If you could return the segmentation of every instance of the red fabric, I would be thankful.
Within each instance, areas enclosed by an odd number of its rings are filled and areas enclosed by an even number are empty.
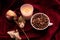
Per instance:
[[[31,40],[60,40],[60,24],[59,26],[60,22],[60,0],[0,0],[0,40],[9,40],[10,39],[11,40],[10,36],[7,34],[7,31],[13,30],[17,28],[18,29],[19,29],[20,34],[22,38],[22,40],[27,40],[25,36],[15,23],[12,21],[7,20],[5,16],[7,10],[11,9],[11,10],[15,11],[18,16],[20,16],[21,13],[20,13],[19,9],[22,4],[28,3],[33,5],[34,9],[34,13],[41,12],[42,12],[48,15],[50,19],[53,24],[53,26],[51,26],[46,29],[42,31],[38,31],[33,28],[30,24],[30,21],[28,21],[27,20],[26,25],[24,29],[30,39]]]

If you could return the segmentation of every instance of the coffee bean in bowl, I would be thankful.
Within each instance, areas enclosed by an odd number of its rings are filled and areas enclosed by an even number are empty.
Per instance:
[[[42,30],[46,29],[49,25],[50,21],[49,17],[45,14],[43,13],[35,13],[31,18],[30,22],[33,28],[34,28],[38,30]]]

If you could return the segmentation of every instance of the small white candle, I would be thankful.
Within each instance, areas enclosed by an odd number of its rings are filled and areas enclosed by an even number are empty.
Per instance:
[[[20,10],[23,16],[24,17],[26,18],[24,19],[30,19],[31,15],[32,17],[33,11],[33,6],[30,4],[25,4],[21,6]]]

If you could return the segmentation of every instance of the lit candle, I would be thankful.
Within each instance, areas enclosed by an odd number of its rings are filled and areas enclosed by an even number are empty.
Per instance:
[[[33,6],[30,4],[25,4],[21,6],[20,10],[22,14],[25,19],[30,19],[33,13]]]

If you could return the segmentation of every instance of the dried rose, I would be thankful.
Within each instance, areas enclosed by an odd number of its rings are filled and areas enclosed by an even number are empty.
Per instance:
[[[6,18],[10,19],[14,19],[15,20],[17,16],[15,12],[11,10],[8,10],[6,13]]]

